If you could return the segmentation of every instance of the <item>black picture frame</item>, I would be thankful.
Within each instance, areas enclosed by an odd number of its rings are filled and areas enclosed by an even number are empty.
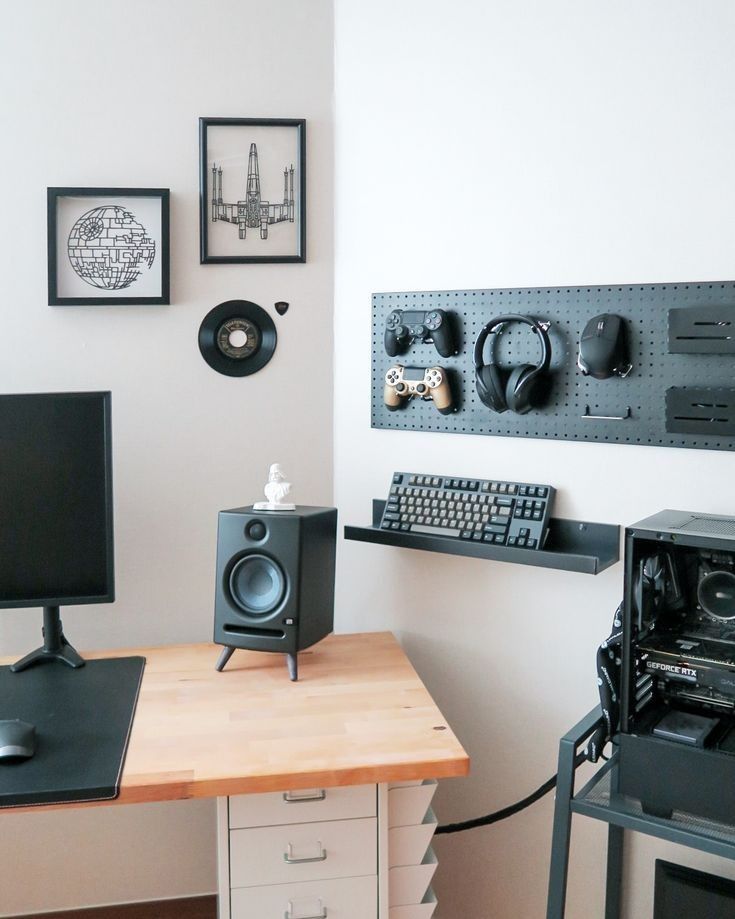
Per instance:
[[[170,189],[156,188],[129,188],[123,187],[109,188],[87,187],[48,187],[47,192],[47,247],[48,269],[48,303],[53,306],[84,305],[168,305],[170,301],[170,219],[169,215],[170,201]],[[92,200],[109,200],[109,206],[114,206],[116,201],[126,198],[141,198],[158,199],[160,203],[160,218],[157,224],[155,254],[151,259],[160,258],[160,284],[156,284],[157,293],[153,295],[127,296],[97,294],[88,296],[84,294],[66,295],[59,280],[61,266],[58,259],[60,240],[58,228],[60,208],[66,198],[88,198]],[[91,290],[102,290],[87,280],[74,268],[83,283],[89,284]],[[74,265],[70,252],[70,263]]]
[[[201,117],[199,121],[200,185],[200,264],[247,263],[302,263],[306,261],[306,121],[302,119]],[[295,139],[296,163],[284,163],[284,187],[283,202],[278,204],[264,203],[270,210],[264,212],[258,192],[257,206],[260,212],[260,241],[267,245],[276,234],[268,232],[268,224],[284,222],[298,222],[291,251],[288,246],[281,252],[277,251],[278,243],[270,242],[269,251],[262,254],[239,254],[213,252],[209,224],[218,220],[238,225],[237,237],[245,240],[248,226],[257,233],[257,224],[247,221],[247,197],[229,205],[222,200],[222,167],[219,167],[219,198],[213,205],[214,189],[213,183],[217,181],[217,164],[208,161],[208,131],[213,127],[294,129]],[[248,176],[250,169],[249,157],[256,146],[255,160],[258,167],[258,154],[256,145],[252,144],[248,150],[240,149],[240,156],[248,161]],[[274,188],[272,171],[268,176],[269,188]],[[214,206],[222,216],[214,217]]]

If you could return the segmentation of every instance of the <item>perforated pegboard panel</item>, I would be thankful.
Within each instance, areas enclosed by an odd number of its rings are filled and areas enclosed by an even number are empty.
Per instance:
[[[376,428],[523,437],[564,439],[735,451],[735,437],[666,433],[666,390],[672,386],[735,387],[735,357],[725,354],[669,354],[668,349],[668,309],[698,305],[724,305],[735,312],[735,282],[527,289],[468,290],[433,292],[376,293],[372,299],[372,426]],[[546,405],[525,415],[492,413],[476,396],[472,353],[478,332],[491,318],[506,313],[519,313],[550,321],[552,389]],[[582,375],[576,366],[579,335],[590,318],[605,312],[618,313],[627,319],[633,368],[629,377],[599,381]],[[450,358],[441,358],[432,343],[414,343],[406,353],[391,359],[384,350],[384,325],[392,309],[430,310],[435,307],[454,312],[459,354]],[[442,416],[430,401],[411,398],[396,412],[387,411],[383,399],[384,377],[388,368],[396,363],[419,366],[441,366],[448,369],[457,412]],[[526,325],[507,326],[499,340],[497,355],[502,366],[520,363],[536,363],[540,351],[535,335]],[[625,420],[585,420],[582,415],[623,416],[631,412]]]

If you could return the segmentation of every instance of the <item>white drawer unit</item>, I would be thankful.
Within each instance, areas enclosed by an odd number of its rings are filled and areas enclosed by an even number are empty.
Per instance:
[[[219,919],[430,919],[437,903],[429,886],[437,863],[429,846],[437,822],[430,805],[437,782],[420,780],[392,785],[369,785],[308,789],[218,799]]]
[[[376,919],[378,898],[377,880],[374,876],[341,879],[262,887],[233,889],[231,895],[232,919],[325,919]]]

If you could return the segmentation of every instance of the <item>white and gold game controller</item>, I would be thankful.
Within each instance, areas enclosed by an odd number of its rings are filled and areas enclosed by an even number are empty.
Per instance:
[[[428,368],[398,365],[394,365],[385,373],[384,402],[388,410],[395,411],[409,398],[416,397],[426,400],[432,400],[441,414],[450,414],[455,410],[448,378],[443,368],[436,366]]]

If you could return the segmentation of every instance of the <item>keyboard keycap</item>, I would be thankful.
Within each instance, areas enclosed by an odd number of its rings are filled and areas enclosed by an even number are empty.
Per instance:
[[[420,533],[429,535],[455,537],[460,536],[460,530],[458,529],[444,526],[429,526],[416,524],[411,527],[411,533]]]

